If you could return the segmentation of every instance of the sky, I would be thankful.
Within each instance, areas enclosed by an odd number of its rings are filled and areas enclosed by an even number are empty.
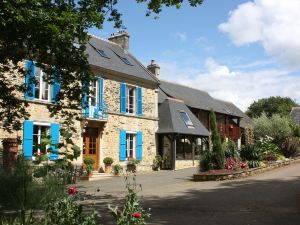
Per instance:
[[[165,7],[156,20],[154,16],[146,17],[146,4],[138,4],[133,0],[121,1],[118,8],[122,15],[123,23],[130,35],[129,51],[145,65],[149,64],[151,59],[155,59],[161,68],[161,79],[178,83],[206,91],[212,96],[219,99],[232,102],[245,111],[253,101],[272,96],[279,96],[290,97],[300,104],[300,0],[287,0],[283,1],[267,0],[204,0],[203,4],[195,8],[185,3],[180,10]],[[117,32],[112,23],[106,22],[102,30],[90,29],[90,33],[103,38],[108,38],[111,33]]]

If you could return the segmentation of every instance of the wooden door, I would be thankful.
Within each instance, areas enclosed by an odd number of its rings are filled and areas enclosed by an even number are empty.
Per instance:
[[[84,137],[83,155],[83,159],[88,157],[90,158],[94,158],[95,162],[94,166],[94,170],[98,170],[99,166],[99,137],[98,128],[86,128],[86,129],[83,139]]]

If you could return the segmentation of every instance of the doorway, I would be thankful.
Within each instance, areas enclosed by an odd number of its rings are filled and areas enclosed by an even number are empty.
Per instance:
[[[99,133],[98,128],[86,128],[85,131],[83,139],[83,160],[88,157],[88,158],[92,158],[95,160],[94,169],[95,170],[97,171],[99,167],[99,145],[100,147],[99,138]]]

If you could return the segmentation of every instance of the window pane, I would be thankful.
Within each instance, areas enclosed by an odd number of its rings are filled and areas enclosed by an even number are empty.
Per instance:
[[[35,83],[36,81],[35,86],[35,98],[39,99],[40,97],[39,98],[40,88],[40,77],[41,71],[39,67],[36,67],[35,74]]]

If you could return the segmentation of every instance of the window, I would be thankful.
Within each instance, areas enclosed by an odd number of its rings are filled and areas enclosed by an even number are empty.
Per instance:
[[[136,134],[132,133],[126,133],[126,157],[127,159],[131,158],[135,158],[136,146]]]
[[[110,59],[109,58],[107,55],[104,50],[99,49],[95,48],[99,55],[105,58],[106,58]]]
[[[49,135],[50,127],[51,126],[41,125],[34,125],[33,128],[33,155],[36,154],[42,153],[46,154],[45,149],[41,149],[37,146],[40,145],[42,142],[42,138]]]
[[[41,68],[37,67],[36,66],[35,75],[35,81],[36,83],[34,93],[34,98],[36,99],[48,101],[50,100],[50,84],[47,82],[46,77],[47,75],[43,72]]]
[[[133,66],[133,64],[125,57],[121,57],[120,55],[120,58],[124,63],[128,65]]]
[[[183,111],[180,112],[181,117],[185,124],[188,128],[194,128],[194,126],[187,113]]]
[[[127,113],[131,113],[131,114],[135,112],[135,99],[136,89],[137,88],[128,86],[127,89],[127,100],[126,111]]]
[[[97,98],[98,88],[97,81],[95,80],[93,81],[92,81],[90,86],[89,101],[89,106],[96,106],[97,104]]]

